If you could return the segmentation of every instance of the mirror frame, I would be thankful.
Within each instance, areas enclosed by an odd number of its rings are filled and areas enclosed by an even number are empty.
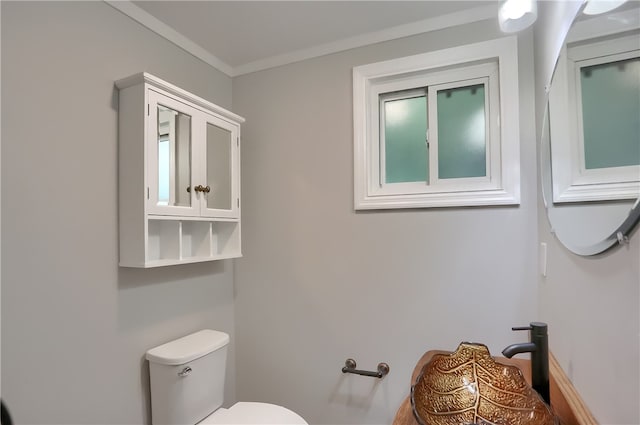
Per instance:
[[[549,122],[549,96],[552,84],[562,49],[566,42],[571,28],[584,9],[586,2],[568,2],[566,7],[565,14],[560,13],[554,16],[560,27],[560,31],[554,34],[559,35],[555,40],[551,38],[547,39],[549,47],[545,53],[553,55],[552,65],[550,69],[543,69],[547,73],[545,80],[544,110],[539,137],[539,145],[540,149],[539,158],[540,163],[538,168],[541,174],[540,179],[542,194],[547,220],[554,236],[563,246],[576,255],[585,256],[597,255],[621,245],[627,244],[640,220],[640,197],[638,197],[631,208],[627,217],[609,235],[599,242],[586,246],[578,246],[568,243],[560,238],[554,229],[554,225],[551,220],[549,212],[549,202],[553,203],[552,193],[547,193],[551,186],[551,135],[546,135],[545,132],[551,132],[548,128]]]

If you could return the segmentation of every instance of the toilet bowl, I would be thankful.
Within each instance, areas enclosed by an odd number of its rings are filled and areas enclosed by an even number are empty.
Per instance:
[[[216,411],[199,423],[203,425],[224,424],[230,425],[243,424],[268,424],[291,425],[305,425],[308,423],[304,419],[294,412],[284,407],[268,403],[246,402],[238,402],[228,409],[221,408]]]
[[[152,425],[169,424],[175,425],[216,424],[250,424],[254,425],[271,424],[286,424],[307,425],[306,421],[296,413],[284,407],[272,404],[252,402],[239,402],[227,409],[221,407],[223,402],[227,347],[229,342],[229,334],[212,330],[202,330],[151,349],[147,351],[146,357],[149,362],[152,416]]]

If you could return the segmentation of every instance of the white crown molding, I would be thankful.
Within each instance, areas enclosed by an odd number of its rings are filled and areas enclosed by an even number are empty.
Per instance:
[[[233,68],[194,42],[134,4],[130,1],[126,0],[103,0],[108,4],[159,35],[201,60],[220,71],[229,76],[233,76]]]
[[[364,46],[465,24],[491,19],[497,19],[498,5],[482,6],[422,20],[356,36],[345,39],[259,60],[234,67],[230,66],[194,42],[128,0],[103,0],[108,4],[211,66],[231,77],[242,75],[351,49]]]

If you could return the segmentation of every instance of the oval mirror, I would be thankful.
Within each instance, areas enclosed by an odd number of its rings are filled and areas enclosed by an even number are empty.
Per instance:
[[[639,196],[640,192],[640,3],[633,1],[606,13],[588,16],[584,7],[573,22],[557,59],[549,92],[547,108],[542,132],[541,169],[543,195],[551,228],[558,240],[571,251],[579,255],[596,255],[616,245],[627,241],[640,218]]]

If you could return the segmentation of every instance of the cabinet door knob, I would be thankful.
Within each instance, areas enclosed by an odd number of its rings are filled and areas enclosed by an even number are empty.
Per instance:
[[[191,193],[191,186],[187,186],[186,191],[189,193]]]
[[[203,188],[203,190],[205,193],[209,193],[210,191],[211,190],[209,185],[207,185],[207,186]]]
[[[205,190],[205,189],[202,185],[198,185],[193,189],[197,192],[204,192]]]

